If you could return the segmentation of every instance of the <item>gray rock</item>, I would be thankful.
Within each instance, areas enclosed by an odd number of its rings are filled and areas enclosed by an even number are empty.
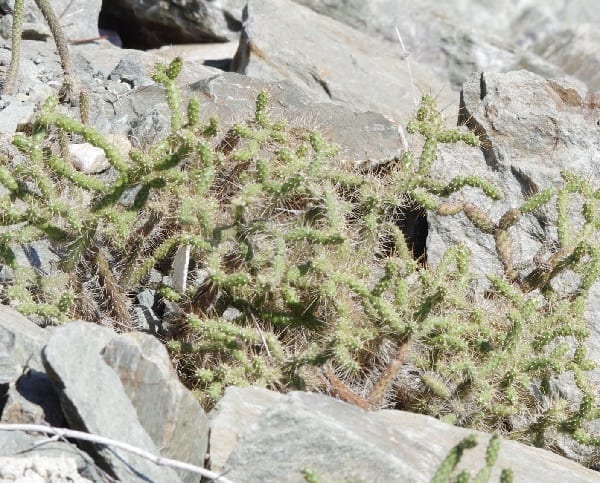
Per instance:
[[[226,389],[224,394],[209,415],[210,433],[209,443],[210,449],[210,469],[218,473],[223,471],[227,459],[237,444],[242,434],[256,422],[265,409],[279,401],[284,397],[282,394],[257,387],[250,389],[231,386]]]
[[[64,427],[66,423],[60,404],[58,395],[48,377],[45,373],[30,369],[15,382],[10,385],[6,395],[6,399],[1,415],[0,422],[14,424],[48,424],[52,426]]]
[[[401,122],[407,121],[413,112],[421,92],[436,92],[442,104],[455,102],[455,97],[451,92],[448,84],[436,80],[431,70],[411,61],[412,82],[398,45],[386,41],[376,40],[356,30],[287,0],[272,0],[258,1],[250,0],[244,11],[244,21],[240,44],[232,65],[232,70],[251,76],[272,80],[287,79],[308,90],[316,100],[343,104],[358,112],[365,111],[379,112]]]
[[[43,370],[41,351],[48,339],[49,331],[42,329],[25,317],[6,306],[0,304],[0,397],[3,401],[0,411],[0,422],[5,423],[42,424],[65,425],[57,394]]]
[[[358,408],[322,395],[302,393],[291,393],[275,402],[265,398],[268,405],[255,423],[242,434],[236,447],[226,462],[227,477],[235,481],[275,481],[304,482],[302,470],[309,469],[323,482],[345,481],[428,482],[452,447],[468,435],[475,433],[479,443],[477,447],[464,453],[459,468],[475,471],[482,467],[486,448],[490,435],[454,427],[426,416],[390,410],[368,413]],[[497,462],[493,469],[490,481],[497,481],[501,470],[505,468],[512,469],[515,481],[531,482],[546,481],[577,482],[599,480],[598,474],[552,453],[503,439]],[[243,389],[243,393],[250,394],[255,389]]]
[[[532,47],[533,51],[543,58],[557,65],[566,73],[574,76],[586,83],[590,91],[600,91],[600,33],[598,23],[584,23],[572,28],[560,30],[546,37]]]
[[[317,101],[312,94],[288,81],[271,82],[230,73],[219,74],[189,85],[193,94],[203,93],[202,113],[206,118],[216,114],[223,126],[235,122],[241,122],[253,116],[256,96],[262,90],[267,90],[270,96],[269,111],[272,118],[276,120],[286,120],[290,126],[307,129],[315,129],[323,133],[327,140],[340,146],[340,158],[353,164],[374,163],[392,159],[402,154],[402,142],[397,123],[375,112],[357,113],[346,107]]]
[[[469,171],[500,187],[504,194],[504,200],[493,202],[481,194],[480,190],[466,188],[456,199],[465,199],[480,206],[496,221],[507,209],[520,206],[531,193],[549,187],[562,185],[561,170],[570,170],[585,177],[600,169],[600,140],[595,112],[582,106],[587,93],[581,85],[564,80],[547,81],[537,75],[524,71],[503,74],[493,73],[473,74],[463,87],[459,123],[466,123],[480,134],[486,145],[482,151],[461,146],[443,147],[433,168],[433,175],[446,180]],[[479,231],[462,215],[454,217],[439,217],[432,215],[427,249],[429,262],[437,263],[448,246],[464,241],[473,252],[473,266],[476,273],[500,272],[501,268],[496,255],[492,237]],[[514,227],[515,264],[530,266],[533,258],[542,247],[542,240],[557,238],[553,228],[548,228],[543,216],[552,216],[547,211],[543,215],[527,216]]]
[[[526,67],[533,72],[554,78],[570,73],[587,82],[586,76],[595,76],[594,57],[598,44],[576,34],[584,22],[596,26],[600,20],[596,3],[592,0],[573,0],[566,3],[561,0],[550,0],[543,2],[524,0],[516,3],[510,0],[491,2],[460,0],[441,2],[434,0],[415,2],[407,0],[375,0],[368,2],[353,0],[338,2],[330,0],[294,0],[298,3],[376,37],[397,43],[396,27],[400,32],[407,49],[413,54],[412,59],[430,67],[440,79],[449,79],[457,90],[472,71],[493,71],[504,72]],[[564,63],[556,59],[553,50],[542,47],[549,44],[560,44]],[[582,60],[586,58],[593,61],[589,68]],[[587,71],[580,77],[578,71]]]
[[[111,340],[102,351],[104,361],[119,375],[125,391],[136,411],[140,423],[165,456],[202,467],[207,449],[208,431],[208,420],[199,403],[189,391],[178,381],[177,376],[171,365],[166,349],[156,338],[139,333],[130,333],[118,336]],[[180,476],[183,481],[191,483],[197,481],[197,474],[181,471]]]
[[[166,44],[180,44],[200,42],[221,42],[237,38],[241,25],[241,11],[245,2],[241,0],[195,0],[188,2],[169,1],[109,0],[105,5],[105,18],[118,32],[125,46],[142,49],[156,48]]]
[[[3,120],[0,126],[0,134],[12,134],[25,124],[32,121],[32,117],[34,110],[34,106],[28,103],[19,102],[14,96],[3,96],[0,102],[0,115],[2,116]]]
[[[74,41],[98,37],[98,19],[102,5],[102,0],[52,0],[51,6],[61,25],[67,38]],[[24,9],[23,39],[40,40],[52,39],[50,30],[35,2],[26,1]],[[12,35],[12,15],[0,16],[0,37],[10,41]],[[11,0],[7,2],[13,7],[15,1]]]
[[[49,457],[35,454],[30,456],[14,457],[0,457],[0,479],[3,481],[10,481],[38,483],[48,482],[59,483],[92,483],[89,479],[82,477],[77,470],[76,462],[73,458],[69,458],[65,456],[57,457]]]
[[[418,3],[406,0],[378,0],[367,2],[354,1],[344,2],[343,6],[337,2],[322,0],[294,0],[370,35],[394,43],[396,50],[401,49],[396,30],[400,32],[405,47],[411,55],[410,61],[425,65],[434,72],[437,78],[449,81],[455,90],[459,90],[467,75],[474,71],[491,70],[506,70],[517,61],[518,56],[507,40],[492,33],[498,26],[498,11],[503,8],[494,8],[494,15],[480,2],[462,2],[452,1],[443,3],[427,0]]]
[[[155,82],[150,78],[148,70],[141,57],[139,54],[132,52],[122,57],[119,63],[109,75],[109,80],[117,80],[128,85],[133,88],[151,85]]]
[[[75,462],[78,475],[72,474],[71,477],[75,478],[79,477],[84,478],[95,483],[104,483],[107,481],[105,473],[97,467],[91,458],[73,444],[60,441],[46,441],[43,445],[39,445],[40,440],[46,437],[38,434],[34,435],[25,433],[20,431],[0,431],[0,456],[13,458],[22,457],[30,457],[39,456],[58,460],[63,459],[68,459]],[[10,470],[11,468],[10,462],[4,460],[6,464],[0,465],[0,471],[5,469]],[[34,481],[30,479],[28,480],[16,480],[24,483]],[[37,480],[41,482],[48,481],[55,481],[48,479]]]
[[[48,374],[54,385],[59,391],[63,411],[71,428],[92,433],[128,443],[155,454],[159,454],[157,446],[140,424],[135,408],[126,393],[117,373],[107,365],[100,352],[116,335],[110,330],[91,324],[76,322],[58,328],[49,340],[43,352],[44,365]],[[139,481],[140,477],[156,481],[180,481],[175,472],[167,468],[157,466],[145,459],[124,451],[105,447],[95,448],[89,447],[88,451],[93,454],[104,469],[122,481]],[[103,396],[102,404],[98,404],[99,395]]]
[[[29,369],[40,372],[44,370],[40,353],[48,339],[48,333],[22,315],[7,306],[0,305],[0,385],[14,382]]]
[[[138,293],[136,297],[139,304],[146,307],[151,308],[153,307],[155,299],[156,290],[150,289],[146,289]]]

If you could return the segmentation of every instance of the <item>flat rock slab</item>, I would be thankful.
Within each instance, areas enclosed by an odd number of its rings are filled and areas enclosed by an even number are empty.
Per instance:
[[[105,347],[102,354],[104,361],[119,375],[126,393],[136,410],[138,418],[142,426],[161,450],[163,456],[203,467],[208,441],[208,420],[198,401],[194,397],[179,381],[171,365],[166,348],[156,338],[136,332],[116,336]],[[181,470],[180,477],[184,482],[195,483],[198,479],[197,475]]]
[[[319,101],[330,101],[343,104],[358,112],[371,111],[379,112],[404,123],[412,116],[422,92],[437,94],[443,104],[457,103],[456,95],[452,93],[448,84],[438,82],[430,69],[411,61],[412,79],[409,75],[399,44],[375,39],[350,27],[288,0],[250,0],[244,11],[244,20],[240,44],[232,65],[233,71],[256,77],[272,80],[287,79],[309,90]]]
[[[485,459],[485,451],[490,435],[454,427],[427,416],[390,410],[371,413],[323,395],[296,392],[271,402],[258,419],[241,437],[240,441],[226,463],[227,477],[235,481],[270,481],[305,482],[302,471],[309,468],[322,482],[357,481],[413,482],[429,482],[448,452],[466,436],[476,433],[479,444],[476,448],[465,452],[459,468],[476,472],[481,468]],[[556,481],[565,482],[600,481],[599,474],[552,453],[503,440],[500,448],[498,460],[492,471],[490,481],[497,481],[503,468],[513,469],[514,481],[523,482]],[[248,388],[241,390],[250,394],[254,389]]]
[[[115,337],[115,333],[108,329],[92,324],[81,322],[76,322],[58,328],[53,334],[43,352],[43,358],[47,373],[59,391],[63,410],[71,428],[125,442],[156,455],[160,452],[149,435],[140,424],[134,406],[125,392],[118,375],[103,359],[101,352],[108,343]],[[165,481],[174,482],[181,481],[172,469],[157,466],[147,460],[126,451],[104,447],[88,450],[96,454],[102,467],[123,482],[137,482],[144,478],[153,481]]]
[[[242,122],[252,118],[254,114],[256,97],[261,90],[266,90],[270,97],[268,108],[273,119],[286,121],[290,127],[315,130],[324,135],[326,139],[340,145],[340,160],[358,164],[369,161],[373,163],[392,159],[402,153],[403,149],[398,123],[380,114],[373,112],[358,113],[347,107],[315,100],[314,95],[287,80],[273,82],[233,73],[220,73],[190,84],[191,94],[200,98],[202,115],[207,118],[212,115],[216,115],[224,127],[233,122]]]

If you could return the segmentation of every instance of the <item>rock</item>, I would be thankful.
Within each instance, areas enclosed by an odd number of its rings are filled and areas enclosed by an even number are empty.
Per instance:
[[[152,308],[154,304],[155,300],[156,290],[150,289],[146,289],[138,293],[136,297],[138,303],[143,306],[150,308]]]
[[[474,71],[493,70],[505,71],[515,64],[518,57],[507,40],[492,34],[498,26],[498,13],[495,7],[493,16],[480,2],[450,2],[422,1],[417,3],[405,0],[378,0],[370,2],[350,1],[351,7],[347,8],[346,1],[341,9],[339,3],[319,0],[294,0],[318,12],[347,24],[363,32],[387,41],[393,43],[398,52],[401,48],[396,29],[400,32],[406,50],[411,54],[409,60],[425,66],[439,79],[443,79],[451,83],[453,88],[458,91],[468,74]]]
[[[166,349],[156,338],[135,332],[114,337],[102,351],[103,360],[119,375],[125,391],[136,411],[139,421],[164,456],[199,466],[203,466],[207,449],[208,427],[207,417],[192,393],[183,387],[171,365]],[[197,475],[181,470],[180,475],[182,481],[192,483],[197,481]]]
[[[108,75],[109,80],[117,80],[128,85],[132,88],[142,87],[154,84],[154,81],[150,78],[148,69],[141,56],[134,52],[130,52],[121,58],[118,64],[112,72]]]
[[[0,110],[3,120],[0,126],[0,134],[12,134],[24,125],[32,121],[34,106],[28,103],[19,102],[15,97],[3,96],[0,102]]]
[[[428,482],[453,446],[470,434],[477,434],[478,446],[464,453],[458,469],[478,470],[483,466],[485,451],[490,435],[451,426],[426,416],[390,410],[368,413],[358,408],[322,395],[296,392],[272,400],[261,392],[263,411],[258,406],[252,412],[260,413],[255,423],[242,432],[238,443],[225,464],[226,476],[235,481],[280,481],[283,474],[286,482],[304,482],[303,471],[308,469],[323,482],[352,480],[398,482]],[[598,480],[598,474],[557,455],[502,439],[497,463],[492,470],[490,481],[498,481],[501,469],[512,468],[515,481],[531,482],[542,481],[581,482]],[[255,388],[238,389],[237,397],[222,400],[220,412],[237,407],[240,400],[251,398]]]
[[[15,383],[11,384],[6,394],[6,401],[2,411],[0,422],[15,424],[47,424],[63,428],[66,422],[62,412],[58,395],[47,375],[43,372],[28,369]]]
[[[524,0],[517,3],[507,0],[490,3],[469,1],[449,1],[441,3],[434,0],[425,0],[417,3],[406,0],[377,0],[366,2],[351,0],[342,3],[328,0],[295,0],[296,2],[371,35],[397,43],[396,27],[400,31],[407,50],[412,53],[412,60],[429,66],[439,78],[450,80],[457,90],[472,71],[489,71],[506,72],[527,67],[533,72],[554,78],[568,74],[580,75],[576,70],[589,71],[578,78],[586,82],[588,75],[594,76],[597,70],[581,61],[587,57],[593,61],[595,44],[580,38],[573,38],[580,25],[586,23],[595,27],[600,20],[595,0],[577,0],[570,2],[568,8],[561,0],[550,0],[542,3],[534,0]],[[571,59],[570,69],[553,59],[552,49],[545,50],[542,46],[548,44],[561,44],[565,61]],[[598,89],[589,82],[589,88]]]
[[[16,382],[29,368],[35,371],[44,371],[40,353],[47,341],[49,334],[25,317],[4,305],[0,305],[0,385]]]
[[[103,483],[107,481],[106,474],[97,468],[93,460],[73,444],[60,441],[46,441],[43,445],[39,445],[40,440],[47,437],[29,434],[19,431],[0,431],[0,462],[0,474],[3,481],[16,481],[8,479],[10,474],[31,460],[50,459],[55,462],[69,460],[69,476],[75,481],[81,481],[81,477],[86,479],[82,481],[91,481],[95,483]],[[29,479],[17,480],[27,483],[35,480]],[[74,462],[77,474],[72,471]],[[40,481],[55,481],[48,478]],[[30,474],[25,475],[28,479]]]
[[[291,127],[319,130],[330,141],[340,146],[340,160],[356,164],[382,162],[401,155],[403,149],[399,124],[381,115],[372,112],[357,113],[346,107],[333,104],[316,101],[310,93],[287,80],[271,82],[231,73],[221,73],[191,84],[190,88],[193,95],[203,94],[201,109],[205,118],[215,114],[223,126],[233,122],[240,122],[253,116],[256,96],[262,90],[267,90],[270,96],[269,111],[272,118],[286,120]]]
[[[528,196],[546,187],[562,185],[561,170],[570,170],[585,177],[600,169],[600,140],[595,112],[582,105],[587,96],[584,86],[565,80],[547,81],[532,73],[522,71],[504,74],[488,73],[472,75],[463,87],[459,123],[465,123],[480,134],[485,146],[483,150],[458,146],[441,150],[433,169],[433,175],[446,180],[467,171],[478,175],[499,187],[504,193],[504,200],[492,202],[476,189],[463,189],[464,198],[481,207],[496,221],[507,209],[520,206]],[[461,215],[453,217],[440,217],[432,215],[427,247],[428,259],[435,264],[450,245],[460,242],[466,243],[473,252],[473,269],[480,274],[492,272],[500,273],[501,268],[491,236],[483,234]],[[543,215],[528,218],[517,224],[511,232],[516,247],[515,264],[529,264],[541,247],[541,239],[555,239],[556,233],[547,230]]]
[[[154,337],[138,333],[118,335],[108,329],[82,322],[74,322],[56,329],[42,329],[7,307],[0,305],[0,396],[2,400],[0,423],[50,425],[80,430],[126,442],[157,455],[160,448],[164,456],[203,466],[207,449],[208,421],[197,400],[178,380],[164,346]],[[125,452],[81,444],[105,471],[123,481],[138,481],[138,475],[145,475],[153,481],[180,481],[172,469],[156,466],[149,461]],[[31,451],[31,440],[22,433],[0,432],[0,456],[10,456],[22,450]],[[56,459],[65,448],[58,446],[59,453],[45,452],[55,446],[44,445],[41,450],[33,449],[31,455],[44,454]],[[193,473],[181,471],[181,481],[198,481]],[[78,467],[85,468],[88,456],[82,452],[84,460],[78,457]]]
[[[598,23],[583,23],[575,27],[558,31],[548,36],[533,46],[532,50],[540,56],[560,67],[564,72],[576,77],[584,82],[591,91],[600,91],[600,56],[598,48],[600,41],[600,33],[598,29]]]
[[[257,387],[250,389],[231,386],[226,389],[224,394],[209,415],[210,435],[209,443],[210,451],[210,468],[216,472],[222,472],[227,459],[237,444],[242,434],[256,422],[265,409],[284,398],[282,394]]]
[[[232,65],[232,70],[250,76],[273,80],[287,79],[311,92],[313,99],[347,105],[355,112],[374,111],[405,123],[414,111],[421,92],[436,92],[442,104],[455,102],[448,85],[436,81],[430,70],[411,61],[412,80],[398,46],[389,42],[376,40],[351,28],[290,1],[258,1],[250,0],[244,11],[244,21],[240,44]]]
[[[87,174],[99,173],[109,168],[110,165],[103,150],[88,143],[75,143],[73,144],[69,144],[68,149],[73,166],[80,171]]]
[[[0,411],[0,423],[11,423],[40,424],[44,422],[61,426],[64,422],[57,394],[44,372],[41,357],[41,351],[48,339],[50,332],[42,329],[25,317],[4,305],[0,305],[0,397],[3,401]]]
[[[80,322],[69,324],[56,329],[43,351],[44,364],[49,377],[59,392],[63,411],[71,428],[126,442],[154,454],[159,454],[157,446],[140,424],[135,408],[126,393],[119,377],[104,360],[101,353],[104,348],[116,335],[111,331],[93,324]],[[104,447],[91,448],[87,449],[96,457],[101,467],[122,481],[137,481],[140,476],[157,481],[180,481],[174,471],[167,468],[157,466],[145,459],[122,450]],[[101,394],[104,403],[97,404]]]
[[[50,4],[64,31],[66,38],[73,41],[95,38],[99,36],[98,25],[98,19],[102,5],[102,0],[54,0]],[[34,2],[24,2],[24,15],[23,38],[27,40],[52,40],[50,30],[41,12]],[[0,37],[10,41],[12,35],[12,15],[0,16]],[[14,6],[14,1],[10,0],[9,4]]]
[[[245,2],[241,0],[213,0],[209,1],[195,0],[188,2],[167,1],[163,2],[156,0],[147,1],[133,0],[110,0],[105,3],[102,19],[105,26],[109,26],[118,32],[125,46],[140,49],[156,48],[166,44],[180,44],[200,42],[220,42],[237,39],[241,25],[241,11]]]
[[[168,45],[163,46],[158,49],[152,49],[146,52],[153,54],[165,64],[170,62],[176,57],[181,57],[186,62],[199,61],[206,65],[219,68],[228,71],[238,46],[237,38],[236,41],[223,42],[219,43],[204,43],[190,44]]]
[[[36,483],[52,482],[55,483],[91,483],[92,480],[82,477],[78,472],[75,460],[66,456],[60,457],[47,457],[36,455],[20,457],[0,457],[0,478],[3,481],[10,481]]]

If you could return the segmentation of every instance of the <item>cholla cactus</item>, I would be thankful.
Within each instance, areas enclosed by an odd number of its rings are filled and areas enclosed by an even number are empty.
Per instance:
[[[557,431],[568,432],[583,443],[598,445],[598,438],[585,431],[599,413],[595,390],[587,383],[585,372],[591,367],[583,346],[588,333],[583,316],[584,302],[600,271],[597,201],[600,196],[587,181],[564,172],[565,187],[543,191],[494,220],[473,202],[449,202],[446,197],[467,185],[478,188],[493,201],[502,197],[497,187],[472,175],[446,181],[433,178],[430,170],[439,142],[478,142],[473,135],[443,128],[432,98],[425,97],[410,130],[420,132],[426,140],[416,171],[406,163],[392,163],[388,170],[348,169],[336,161],[337,149],[316,132],[293,130],[270,118],[266,91],[258,94],[254,119],[222,129],[215,118],[201,122],[200,104],[192,99],[184,110],[176,80],[182,60],[175,60],[170,66],[158,66],[153,78],[164,86],[171,113],[171,134],[152,145],[125,155],[92,128],[56,112],[56,99],[48,100],[30,136],[17,136],[14,142],[28,159],[17,166],[5,159],[0,169],[0,181],[10,193],[0,199],[0,221],[13,227],[0,236],[0,255],[16,272],[6,296],[25,313],[36,312],[50,319],[83,316],[124,329],[134,324],[129,308],[131,295],[149,285],[148,273],[183,258],[185,283],[150,285],[175,307],[167,340],[180,374],[207,406],[213,403],[228,384],[256,384],[282,389],[298,387],[326,391],[367,409],[388,406],[425,413],[465,427],[507,429],[517,415],[531,415],[518,429],[521,438],[548,446]],[[490,300],[476,301],[470,293],[470,254],[461,244],[448,250],[437,267],[428,267],[414,258],[397,221],[398,212],[414,204],[448,217],[463,212],[477,229],[494,239],[505,274],[491,278]],[[557,252],[527,275],[521,276],[513,266],[509,229],[557,197],[559,244]],[[13,245],[43,238],[52,240],[62,258],[56,278],[70,294],[57,302],[43,276],[20,269],[12,252]],[[80,137],[104,151],[115,175],[108,182],[76,171],[61,155],[60,133]],[[571,372],[581,393],[581,403],[568,406],[559,397],[542,410],[532,385],[546,391],[553,376]],[[581,283],[573,297],[562,299],[551,291],[551,279],[564,270],[579,272]],[[584,224],[577,232],[568,224],[566,196],[581,196]],[[134,203],[122,205],[123,194],[135,192]]]

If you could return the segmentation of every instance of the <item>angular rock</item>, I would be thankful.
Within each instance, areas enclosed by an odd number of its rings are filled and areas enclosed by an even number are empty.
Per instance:
[[[208,436],[208,420],[199,403],[189,391],[178,381],[177,376],[171,365],[166,348],[156,338],[135,332],[114,337],[101,352],[105,362],[119,375],[125,391],[132,403],[142,426],[161,450],[164,456],[200,466],[204,465]],[[180,470],[181,481],[192,483],[197,481],[197,475]]]
[[[110,165],[103,150],[88,143],[74,143],[68,145],[68,150],[71,157],[71,161],[74,167],[83,173],[90,174],[99,173],[109,168]]]
[[[55,387],[58,389],[64,414],[71,428],[125,442],[154,454],[159,455],[158,447],[140,424],[135,408],[127,395],[117,374],[103,359],[101,351],[115,336],[114,332],[96,325],[80,322],[75,322],[56,329],[43,351],[43,359],[46,370]],[[156,481],[181,481],[173,470],[155,465],[147,460],[119,449],[101,447],[97,450],[89,446],[88,451],[96,456],[100,465],[107,471],[122,481],[139,481],[140,477]],[[102,403],[98,404],[98,398],[102,394]]]
[[[465,188],[457,200],[471,202],[482,208],[493,220],[497,220],[507,209],[519,207],[531,194],[550,186],[562,186],[561,170],[569,170],[586,178],[592,173],[600,171],[600,137],[598,131],[596,112],[584,105],[589,96],[582,84],[564,80],[546,80],[525,70],[505,74],[493,73],[473,74],[465,84],[462,92],[459,124],[466,124],[481,136],[484,146],[482,150],[462,146],[442,147],[432,171],[436,177],[446,180],[466,172],[473,173],[494,184],[502,190],[505,199],[493,202],[477,189]],[[451,217],[429,216],[430,228],[427,246],[428,261],[436,263],[448,247],[460,242],[466,243],[473,252],[473,269],[480,274],[494,272],[499,274],[501,269],[492,237],[479,231],[462,215]],[[516,248],[514,264],[528,266],[542,247],[542,239],[555,239],[557,233],[544,219],[550,212],[526,217],[510,230]]]
[[[241,25],[241,11],[245,2],[241,0],[193,0],[189,2],[168,1],[116,0],[105,2],[102,17],[104,25],[109,26],[118,32],[125,46],[140,49],[156,48],[166,44],[180,44],[200,42],[221,42],[237,38]]]
[[[40,354],[48,339],[49,333],[32,322],[24,316],[4,305],[0,305],[0,385],[14,382],[29,369],[40,372],[44,370]]]
[[[594,0],[573,0],[566,6],[562,0],[535,1],[523,0],[516,3],[510,0],[502,0],[493,2],[424,0],[417,2],[406,0],[375,0],[367,2],[356,0],[341,2],[325,0],[293,0],[298,3],[373,36],[397,43],[396,27],[400,32],[412,60],[429,66],[439,78],[450,80],[457,90],[472,71],[489,71],[506,72],[523,68],[547,77],[556,77],[572,74],[586,82],[588,75],[593,77],[598,70],[593,68],[599,43],[588,41],[579,34],[581,24],[589,23],[592,28],[597,26],[600,19],[599,11]],[[545,48],[546,45],[557,45],[558,52]],[[586,63],[583,59],[592,60],[591,65]],[[593,84],[587,83],[590,88],[596,89]],[[561,63],[556,54],[564,58]]]
[[[227,477],[235,481],[280,481],[283,474],[286,482],[304,482],[303,471],[309,469],[323,482],[347,481],[428,482],[450,450],[464,438],[473,433],[477,435],[478,446],[464,453],[458,468],[474,472],[482,468],[485,458],[485,451],[490,435],[448,425],[427,416],[390,410],[368,413],[358,408],[322,395],[303,393],[290,393],[276,402],[266,401],[269,405],[254,424],[244,432],[226,464]],[[498,481],[501,469],[512,468],[515,481],[526,482],[551,481],[572,482],[597,481],[598,474],[552,453],[502,439],[497,463],[492,470],[490,481]],[[256,390],[248,388],[241,391],[249,394]]]
[[[64,421],[57,394],[43,370],[41,351],[49,338],[49,331],[42,329],[25,317],[7,306],[0,305],[0,397],[3,401],[0,411],[0,422],[5,423],[46,424],[63,425]]]
[[[456,102],[447,84],[437,82],[431,71],[411,61],[412,80],[398,45],[372,38],[343,24],[318,14],[289,0],[268,0],[260,1],[250,0],[244,11],[244,21],[240,44],[232,65],[232,70],[251,76],[272,80],[287,79],[311,92],[316,100],[332,102],[345,105],[355,111],[375,111],[402,122],[406,122],[414,111],[421,92],[435,92],[443,104]]]
[[[372,36],[395,44],[396,51],[401,49],[396,30],[400,32],[405,48],[410,54],[410,62],[426,65],[436,76],[438,80],[448,80],[455,90],[459,90],[467,75],[474,71],[493,70],[506,71],[518,60],[518,55],[511,47],[509,40],[493,34],[499,25],[497,11],[502,9],[495,6],[493,16],[486,6],[478,2],[442,2],[425,0],[418,3],[406,0],[378,0],[367,2],[353,0],[343,3],[318,0],[295,0],[296,2],[307,6],[316,11],[353,27]]]
[[[18,101],[15,97],[9,98],[8,96],[4,96],[0,102],[0,114],[3,120],[0,126],[0,134],[12,134],[20,127],[31,121],[34,110],[34,106],[29,103],[23,103]]]
[[[60,404],[58,395],[46,374],[30,369],[15,382],[10,385],[6,395],[5,405],[2,409],[0,422],[14,424],[48,424],[52,426],[64,427],[66,423]]]

